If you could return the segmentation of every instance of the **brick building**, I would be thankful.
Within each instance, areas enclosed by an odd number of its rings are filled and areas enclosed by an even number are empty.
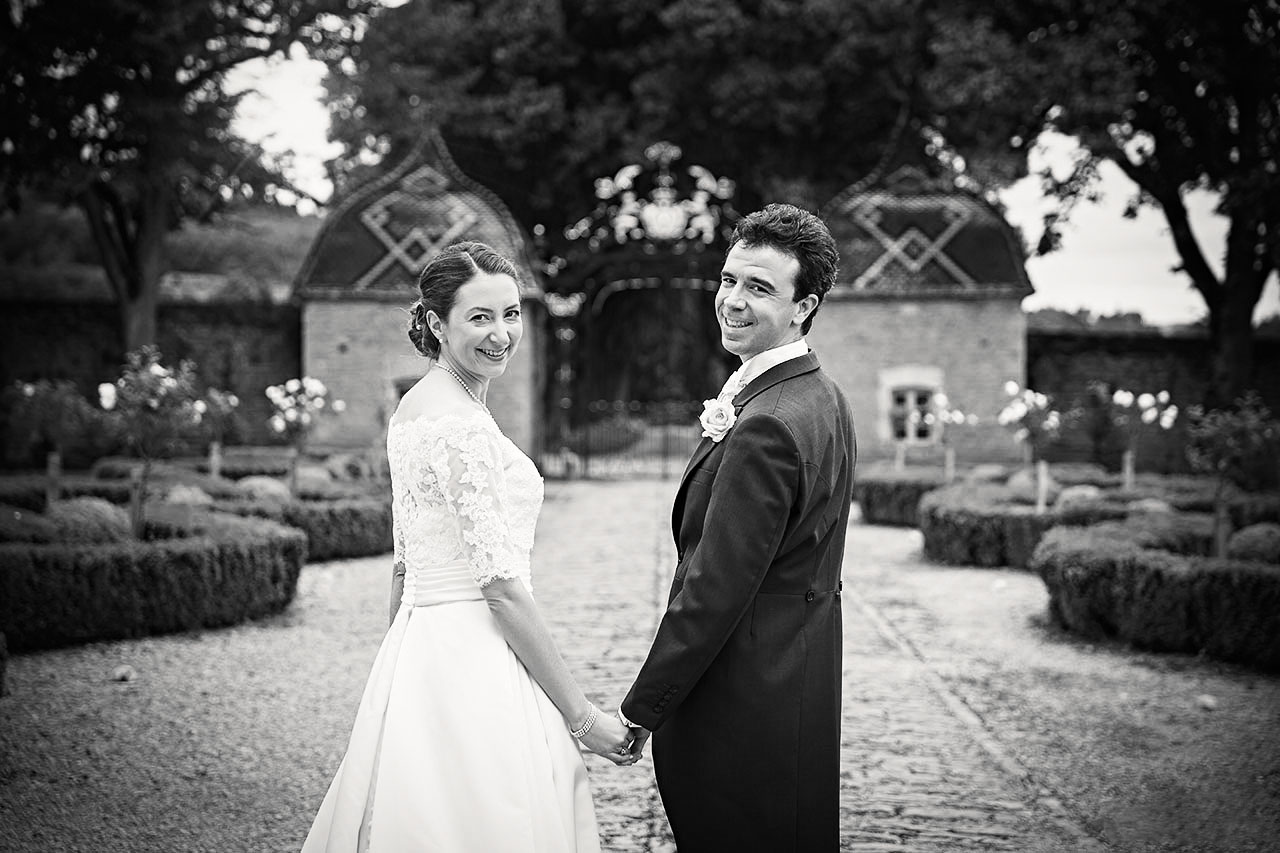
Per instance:
[[[321,424],[311,444],[328,449],[382,448],[387,420],[402,393],[424,374],[429,362],[420,356],[407,338],[408,306],[417,298],[416,277],[435,251],[457,241],[476,240],[491,246],[517,264],[525,309],[525,336],[504,377],[492,384],[487,403],[506,435],[528,453],[540,447],[543,316],[541,290],[529,259],[528,244],[510,212],[496,196],[468,179],[455,165],[438,133],[431,131],[396,168],[352,193],[329,214],[298,274],[295,285],[302,304],[302,363],[304,373],[323,379],[333,395],[347,402],[346,412]]]
[[[1019,236],[992,204],[923,158],[875,173],[837,195],[821,212],[838,244],[841,257],[841,278],[826,300],[808,338],[823,364],[851,398],[863,458],[888,457],[901,444],[909,459],[933,459],[947,440],[962,459],[1016,459],[1021,453],[1008,433],[996,424],[996,416],[1007,400],[1003,387],[1009,379],[1024,384],[1026,365],[1026,320],[1020,301],[1032,292]],[[952,406],[981,419],[976,426],[942,426],[936,417],[935,394],[944,393]]]

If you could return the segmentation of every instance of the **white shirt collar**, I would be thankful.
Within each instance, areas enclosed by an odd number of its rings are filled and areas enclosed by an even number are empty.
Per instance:
[[[806,355],[809,351],[806,340],[802,337],[800,340],[779,346],[759,353],[746,360],[739,369],[738,375],[742,388],[750,382],[770,369],[784,362]]]

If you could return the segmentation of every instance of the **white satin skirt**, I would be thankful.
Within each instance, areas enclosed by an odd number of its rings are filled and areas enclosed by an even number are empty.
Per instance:
[[[303,853],[595,853],[601,849],[584,761],[558,710],[507,645],[482,598],[425,603],[420,585],[415,603],[411,579],[407,582],[405,599],[379,649],[359,707],[346,754],[325,797],[303,847]]]

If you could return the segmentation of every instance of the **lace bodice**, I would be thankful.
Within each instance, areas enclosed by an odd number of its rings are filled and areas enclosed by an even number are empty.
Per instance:
[[[476,409],[464,413],[422,417],[390,425],[387,441],[392,484],[395,559],[406,564],[406,603],[415,589],[436,575],[444,577],[452,573],[465,583],[481,586],[499,579],[519,578],[531,590],[530,557],[537,518],[543,498],[543,482],[533,462],[503,435],[489,413]],[[460,571],[465,564],[469,579]]]

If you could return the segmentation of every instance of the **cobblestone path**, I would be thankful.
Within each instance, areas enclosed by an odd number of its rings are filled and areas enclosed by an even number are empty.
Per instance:
[[[853,851],[898,851],[1007,850],[1025,853],[1100,849],[1045,791],[1036,788],[1018,762],[1001,748],[973,713],[916,654],[888,618],[859,591],[858,533],[869,528],[855,526],[845,572],[844,731],[842,754],[841,829],[842,849]],[[539,534],[538,588],[566,654],[602,704],[616,705],[647,650],[675,563],[668,518],[675,481],[551,484]],[[605,849],[615,851],[668,850],[672,845],[648,762],[627,770],[592,757],[590,765]],[[913,549],[904,531],[886,531],[904,553]],[[892,558],[883,544],[876,561]]]
[[[1280,849],[1280,678],[1185,656],[1148,655],[1056,636],[1035,623],[1044,609],[1044,585],[1026,573],[936,567],[921,562],[918,532],[852,524],[844,569],[844,709],[841,806],[842,849],[856,853],[988,850],[1024,853],[1261,853]],[[295,602],[280,616],[224,630],[99,644],[13,657],[8,670],[9,694],[0,700],[0,851],[22,853],[296,852],[342,754],[363,685],[386,625],[390,559],[382,556],[306,566]],[[598,705],[614,709],[648,649],[675,562],[668,524],[675,480],[549,483],[534,556],[536,596],[570,665]],[[673,848],[648,761],[626,769],[588,757],[605,851],[671,853]],[[112,679],[121,666],[133,673],[126,681]],[[1211,715],[1199,700],[1213,698]]]

